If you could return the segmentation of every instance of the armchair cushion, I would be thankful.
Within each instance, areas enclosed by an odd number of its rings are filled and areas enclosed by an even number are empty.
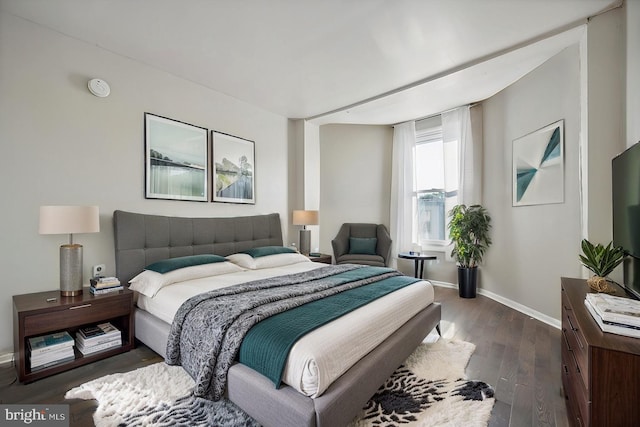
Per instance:
[[[375,255],[376,255],[377,238],[367,238],[349,237],[349,254]]]

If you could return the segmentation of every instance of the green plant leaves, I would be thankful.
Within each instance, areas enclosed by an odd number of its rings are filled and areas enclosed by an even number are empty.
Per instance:
[[[601,244],[594,245],[586,239],[583,239],[581,243],[582,252],[579,256],[580,261],[586,268],[590,270],[596,275],[602,277],[607,277],[619,264],[623,262],[625,255],[622,247],[612,247],[612,242],[604,246]]]
[[[453,206],[449,213],[450,221],[448,226],[450,237],[454,246],[451,255],[458,263],[462,267],[475,267],[481,262],[485,252],[492,243],[489,236],[489,232],[491,219],[486,209],[480,205],[473,205],[468,207],[464,204]]]

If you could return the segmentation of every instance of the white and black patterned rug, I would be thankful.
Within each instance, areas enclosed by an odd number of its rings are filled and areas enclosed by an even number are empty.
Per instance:
[[[487,426],[494,401],[492,388],[484,383],[464,379],[464,370],[475,348],[471,343],[441,339],[434,343],[421,345],[375,394],[350,427],[433,426]],[[190,396],[194,382],[182,368],[158,363],[131,372],[114,374],[93,380],[67,392],[64,398],[95,399],[99,402],[93,419],[97,427],[121,426],[257,426],[257,423],[232,403],[225,400],[215,402]]]

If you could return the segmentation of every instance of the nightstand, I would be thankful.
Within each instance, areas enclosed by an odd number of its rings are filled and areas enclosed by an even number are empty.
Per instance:
[[[321,254],[318,256],[305,255],[314,262],[329,264],[332,264],[332,256],[327,254]]]
[[[134,344],[133,292],[128,289],[95,297],[86,288],[82,295],[71,297],[62,297],[59,290],[13,296],[13,328],[15,361],[19,382],[29,382],[108,357],[131,350]],[[80,327],[98,324],[108,321],[122,332],[122,346],[85,356],[74,348],[75,360],[32,372],[28,360],[28,338],[60,331],[67,331],[75,340],[75,333]]]

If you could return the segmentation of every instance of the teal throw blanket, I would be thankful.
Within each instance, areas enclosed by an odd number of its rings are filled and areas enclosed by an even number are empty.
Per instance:
[[[394,276],[373,283],[349,290],[305,304],[265,319],[253,326],[246,334],[239,351],[239,361],[264,375],[279,387],[289,352],[297,340],[306,334],[350,312],[367,304],[376,299],[414,283],[419,280],[409,276]],[[342,273],[338,276],[362,275],[366,269]]]

